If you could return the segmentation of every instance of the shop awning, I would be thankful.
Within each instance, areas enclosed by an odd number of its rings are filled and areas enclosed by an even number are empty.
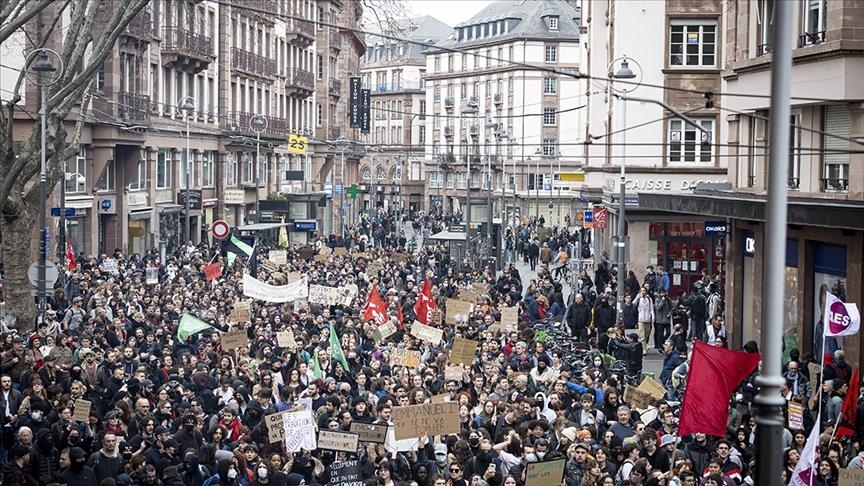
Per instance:
[[[726,191],[697,191],[669,193],[640,192],[639,197],[639,207],[667,212],[702,216],[716,218],[724,218],[764,222],[766,210],[766,195]],[[818,198],[789,197],[788,206],[788,224],[857,230],[864,230],[864,202]]]

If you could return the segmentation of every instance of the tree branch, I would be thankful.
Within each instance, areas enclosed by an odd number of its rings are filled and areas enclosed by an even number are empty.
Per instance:
[[[15,31],[24,25],[45,8],[53,2],[53,0],[40,0],[36,3],[30,3],[31,7],[22,13],[12,19],[6,24],[0,27],[0,43],[8,39],[9,36]]]

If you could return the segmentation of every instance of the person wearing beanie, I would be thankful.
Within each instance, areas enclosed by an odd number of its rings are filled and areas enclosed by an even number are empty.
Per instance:
[[[72,447],[69,452],[70,466],[60,474],[60,482],[70,485],[81,486],[98,486],[99,482],[93,469],[86,466],[87,458],[84,449],[77,447]]]
[[[305,478],[300,474],[296,473],[292,473],[287,475],[286,485],[291,486],[306,486]]]

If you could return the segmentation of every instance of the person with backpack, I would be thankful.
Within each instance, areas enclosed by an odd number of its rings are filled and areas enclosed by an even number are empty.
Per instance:
[[[702,285],[698,282],[694,286],[693,290],[687,302],[690,316],[690,339],[705,341],[705,336],[706,330],[705,326],[708,310],[706,298],[702,290]]]
[[[666,291],[661,287],[658,291],[658,295],[654,302],[654,342],[655,348],[662,353],[663,347],[663,343],[670,337],[672,315],[674,307],[672,302],[669,298]]]

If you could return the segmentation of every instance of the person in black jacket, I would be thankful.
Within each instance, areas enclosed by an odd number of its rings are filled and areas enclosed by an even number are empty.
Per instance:
[[[632,376],[639,377],[643,367],[643,348],[637,333],[633,332],[629,333],[626,341],[621,338],[621,333],[619,330],[616,338],[611,341],[611,347],[622,352],[621,356],[625,359],[627,375]]]
[[[701,286],[697,284],[694,288],[687,302],[690,312],[690,326],[691,338],[705,341],[707,310],[707,301],[705,295],[701,290]]]
[[[616,316],[616,309],[609,301],[610,297],[608,293],[604,293],[600,297],[594,309],[594,323],[598,333],[599,345],[599,349],[606,351],[608,344],[608,338],[605,332],[615,324]]]
[[[573,303],[568,307],[566,320],[572,335],[578,342],[584,342],[588,335],[588,329],[592,320],[592,308],[585,302],[582,293],[577,293]]]

